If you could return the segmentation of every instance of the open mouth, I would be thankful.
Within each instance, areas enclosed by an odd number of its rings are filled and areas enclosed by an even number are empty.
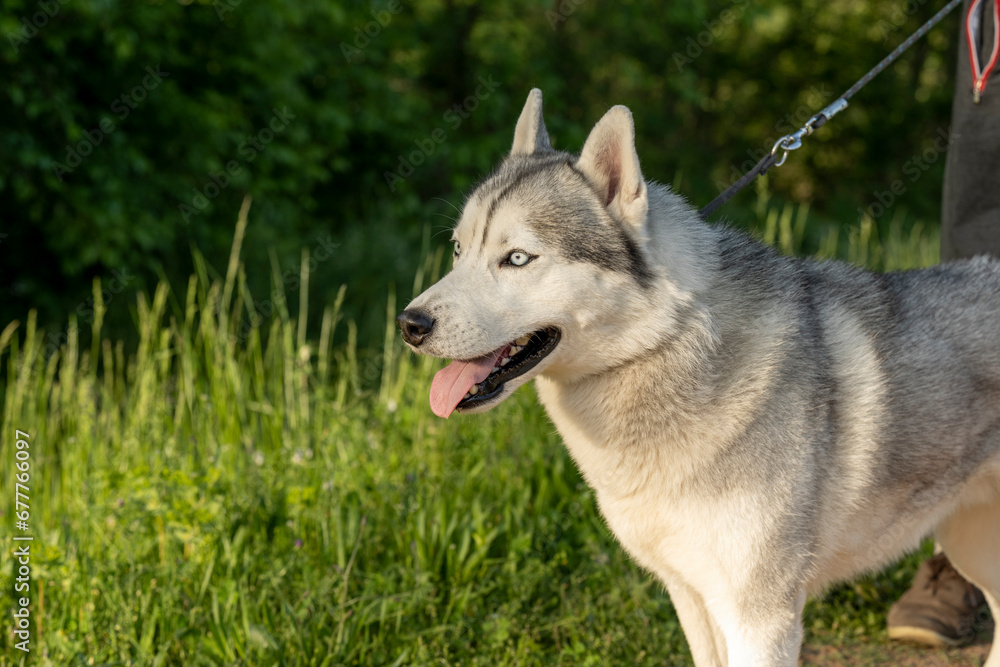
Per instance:
[[[493,369],[486,378],[472,385],[461,401],[457,404],[456,409],[461,410],[475,407],[489,401],[501,393],[506,383],[528,372],[544,359],[557,346],[561,335],[558,329],[549,327],[521,337],[502,348],[494,363]]]

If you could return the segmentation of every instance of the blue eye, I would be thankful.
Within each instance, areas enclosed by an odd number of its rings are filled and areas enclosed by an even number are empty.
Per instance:
[[[453,254],[455,258],[459,257],[461,250],[459,241],[455,241],[454,244],[454,249]]]
[[[515,250],[510,253],[506,259],[506,263],[510,264],[510,265],[519,267],[525,265],[533,259],[533,257],[527,253],[521,250]]]

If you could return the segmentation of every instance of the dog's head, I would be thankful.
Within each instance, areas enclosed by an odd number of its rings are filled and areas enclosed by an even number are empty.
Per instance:
[[[612,108],[592,130],[579,156],[553,150],[542,117],[542,94],[536,89],[531,91],[518,121],[510,154],[469,196],[453,233],[454,261],[451,272],[420,295],[396,318],[404,339],[414,351],[457,360],[435,376],[430,398],[435,413],[445,418],[455,409],[471,413],[491,408],[539,373],[566,380],[599,371],[636,353],[620,344],[622,328],[628,327],[656,276],[645,251],[649,197],[635,148],[632,114],[623,105]]]

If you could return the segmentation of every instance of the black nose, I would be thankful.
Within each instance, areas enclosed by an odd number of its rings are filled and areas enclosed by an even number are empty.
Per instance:
[[[414,346],[419,346],[431,334],[434,324],[434,320],[430,318],[427,314],[419,310],[405,310],[397,316],[396,321],[397,325],[401,331],[404,340],[408,343]]]

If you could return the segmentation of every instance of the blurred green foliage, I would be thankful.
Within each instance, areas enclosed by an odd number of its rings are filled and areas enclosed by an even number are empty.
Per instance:
[[[212,266],[224,266],[238,204],[247,192],[254,198],[244,255],[252,290],[266,292],[273,262],[295,277],[303,246],[313,251],[313,305],[331,302],[341,283],[349,283],[358,318],[363,334],[376,332],[387,288],[395,282],[404,301],[422,250],[444,241],[462,195],[508,148],[515,120],[530,86],[545,91],[549,129],[556,147],[577,151],[590,127],[611,104],[627,104],[635,114],[640,155],[646,177],[674,183],[699,206],[706,203],[777,139],[831,101],[937,10],[937,3],[895,0],[743,0],[670,3],[636,0],[605,4],[594,0],[376,0],[372,2],[109,0],[5,0],[0,18],[0,233],[0,264],[8,275],[1,285],[0,322],[21,317],[34,306],[42,322],[64,322],[69,311],[85,317],[92,278],[125,273],[121,291],[148,288],[163,277],[175,282],[192,272],[190,247],[198,246]],[[957,26],[957,14],[910,50],[772,175],[770,187],[777,199],[811,203],[813,217],[854,226],[861,208],[902,175],[905,162],[928,147],[949,121]],[[893,206],[931,223],[937,220],[943,160],[936,160]],[[738,222],[752,217],[752,195],[743,195],[722,211]],[[108,323],[129,319],[129,309],[111,304]]]

